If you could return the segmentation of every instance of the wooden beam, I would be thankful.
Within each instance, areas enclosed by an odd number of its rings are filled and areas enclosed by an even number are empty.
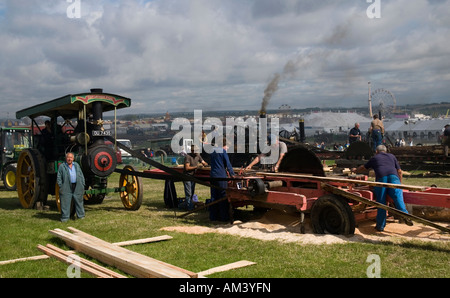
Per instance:
[[[161,236],[139,239],[126,241],[113,243],[112,244],[119,246],[124,246],[133,245],[137,244],[150,243],[168,240],[173,239],[173,237],[167,235],[163,235]]]
[[[126,249],[105,241],[73,228],[69,228],[76,233],[73,234],[60,229],[50,230],[50,233],[62,239],[71,247],[78,251],[97,259],[102,262],[116,267],[125,272],[134,276],[143,278],[150,277],[165,277],[180,278],[197,277],[197,274],[175,266],[154,259],[149,257]]]
[[[25,261],[36,260],[48,259],[50,257],[46,255],[38,255],[36,256],[26,257],[22,258],[12,259],[10,260],[0,261],[0,265],[12,264],[13,263]]]
[[[341,178],[333,177],[322,177],[318,176],[306,175],[294,173],[276,173],[260,172],[255,173],[257,176],[278,177],[299,178],[303,178],[311,180],[324,181],[332,183],[333,182],[339,183],[356,184],[362,185],[382,187],[404,189],[414,191],[424,191],[430,188],[423,186],[418,186],[399,184],[383,183],[379,182],[367,181],[352,179]]]
[[[256,263],[244,260],[243,260],[241,261],[240,261],[221,266],[216,267],[200,272],[198,272],[199,277],[203,277],[214,273],[226,271],[244,267],[249,266],[257,264]]]

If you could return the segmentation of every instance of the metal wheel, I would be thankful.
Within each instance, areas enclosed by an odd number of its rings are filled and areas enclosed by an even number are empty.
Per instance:
[[[12,191],[16,190],[16,164],[10,164],[5,167],[5,171],[3,180],[5,188],[10,191]]]
[[[251,196],[257,196],[265,193],[265,187],[264,183],[262,179],[251,179],[249,183],[249,188]]]
[[[125,187],[125,191],[120,191],[120,197],[123,204],[126,209],[131,210],[138,210],[142,204],[143,194],[143,186],[142,181],[140,177],[129,174],[121,174],[119,181],[119,187]],[[123,170],[134,171],[132,166],[126,165]]]
[[[46,202],[47,192],[47,188],[45,166],[44,160],[40,152],[35,149],[25,149],[20,155],[18,159],[16,177],[17,191],[20,202],[23,208],[33,208],[36,202],[39,201]]]
[[[354,215],[349,205],[345,199],[339,196],[333,195],[325,195],[317,199],[311,210],[311,221],[314,232],[320,234],[326,234],[324,233],[349,235],[354,234],[355,228],[355,220]]]
[[[83,195],[84,203],[88,205],[101,204],[103,201],[105,197],[105,194],[85,194]],[[90,186],[89,185],[88,190],[94,189]]]

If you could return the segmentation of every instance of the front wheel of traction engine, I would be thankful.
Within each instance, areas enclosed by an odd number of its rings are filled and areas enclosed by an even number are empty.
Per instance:
[[[125,187],[125,190],[120,192],[120,197],[122,202],[124,206],[127,210],[138,210],[142,204],[143,194],[143,186],[141,177],[135,176],[131,174],[126,174],[122,173],[119,180],[119,187]],[[128,165],[124,167],[124,171],[134,171],[134,167]]]
[[[355,218],[352,210],[347,201],[342,197],[330,194],[318,198],[312,207],[311,212],[311,222],[314,232],[314,233],[323,234],[328,233],[333,234],[350,235],[354,234],[355,228]]]
[[[45,163],[44,159],[39,151],[35,149],[25,149],[20,155],[17,162],[16,181],[16,185],[19,199],[22,207],[28,209],[33,208],[38,201],[45,203],[47,196],[47,178],[45,168]]]

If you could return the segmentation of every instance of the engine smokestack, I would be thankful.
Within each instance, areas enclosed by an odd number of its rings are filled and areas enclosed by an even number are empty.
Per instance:
[[[305,136],[305,132],[304,119],[300,119],[299,122],[300,141],[302,143],[304,143],[306,138]]]

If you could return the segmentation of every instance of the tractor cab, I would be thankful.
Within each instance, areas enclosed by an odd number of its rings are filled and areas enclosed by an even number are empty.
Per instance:
[[[0,175],[6,189],[9,190],[15,190],[16,188],[15,178],[17,161],[18,158],[23,149],[29,148],[31,140],[30,141],[31,132],[29,127],[0,127]]]

